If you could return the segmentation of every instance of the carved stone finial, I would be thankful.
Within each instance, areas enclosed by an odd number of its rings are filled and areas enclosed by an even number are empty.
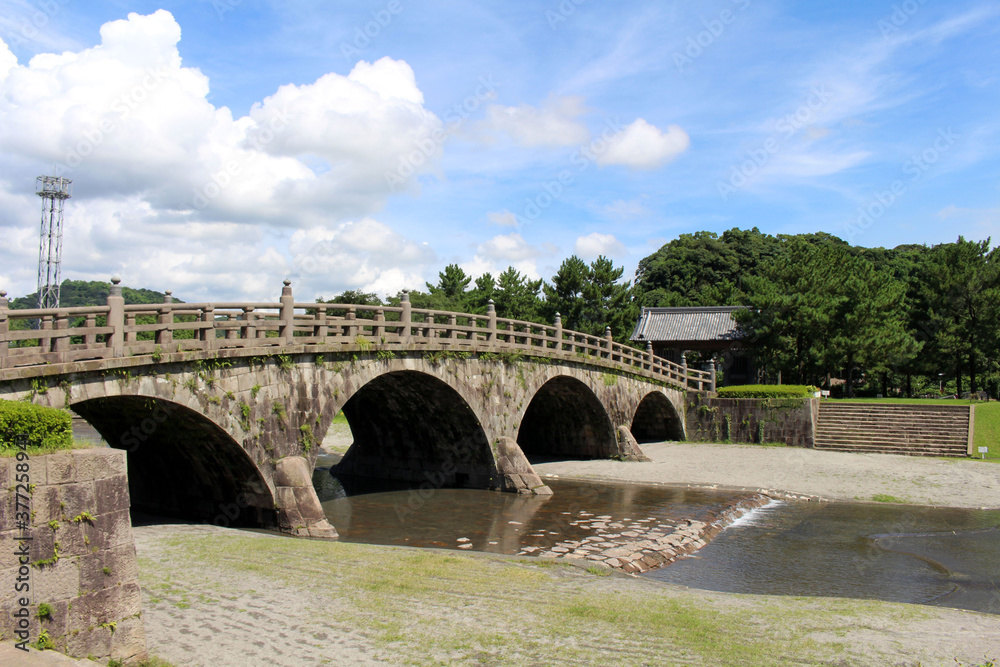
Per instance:
[[[0,290],[0,298],[8,296],[6,295],[8,294],[6,290]]]
[[[119,285],[122,281],[121,277],[117,274],[116,274],[111,277],[111,283],[115,285]]]
[[[287,279],[286,278],[283,282],[283,285],[287,287],[291,285],[291,280]]]

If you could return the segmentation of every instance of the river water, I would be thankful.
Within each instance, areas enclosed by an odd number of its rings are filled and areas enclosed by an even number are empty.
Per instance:
[[[775,502],[741,518],[692,556],[641,575],[689,587],[742,593],[847,597],[938,605],[1000,614],[1000,511],[930,508],[848,503]],[[554,496],[540,497],[461,489],[409,489],[334,477],[318,469],[314,479],[327,516],[345,542],[465,549],[509,554],[533,552],[567,540],[582,540],[592,535],[595,518],[627,529],[673,525],[684,519],[706,521],[739,496],[729,493],[666,487],[551,480]]]

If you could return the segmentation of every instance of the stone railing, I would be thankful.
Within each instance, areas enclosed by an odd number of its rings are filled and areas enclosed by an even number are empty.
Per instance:
[[[715,371],[700,371],[654,356],[650,343],[643,351],[613,341],[610,329],[601,337],[563,329],[558,313],[553,326],[497,317],[492,300],[485,315],[412,308],[405,292],[399,307],[345,304],[295,303],[289,281],[285,281],[279,303],[174,303],[168,291],[163,304],[124,304],[119,279],[114,277],[106,306],[10,310],[6,292],[0,292],[0,380],[4,370],[28,366],[149,355],[155,357],[175,352],[255,348],[311,347],[344,345],[362,349],[395,350],[447,350],[477,352],[513,352],[597,362],[684,388],[714,391]]]

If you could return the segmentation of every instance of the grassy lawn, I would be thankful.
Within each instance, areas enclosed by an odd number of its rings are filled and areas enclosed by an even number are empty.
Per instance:
[[[852,399],[824,399],[845,403],[893,404],[897,405],[906,404],[941,405],[975,405],[975,424],[974,445],[977,452],[979,447],[988,447],[989,451],[984,455],[987,461],[1000,462],[1000,401],[991,401],[987,402],[952,399],[860,398]],[[976,459],[981,456],[976,452]]]

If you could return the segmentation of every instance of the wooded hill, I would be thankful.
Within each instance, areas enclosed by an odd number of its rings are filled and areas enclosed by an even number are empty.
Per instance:
[[[92,306],[105,304],[112,285],[106,282],[65,280],[60,284],[60,306],[65,307]],[[138,289],[123,287],[122,294],[126,304],[141,304],[162,303],[164,298],[163,293],[147,289]],[[33,309],[37,307],[38,295],[37,292],[11,300],[10,305],[11,309]]]

